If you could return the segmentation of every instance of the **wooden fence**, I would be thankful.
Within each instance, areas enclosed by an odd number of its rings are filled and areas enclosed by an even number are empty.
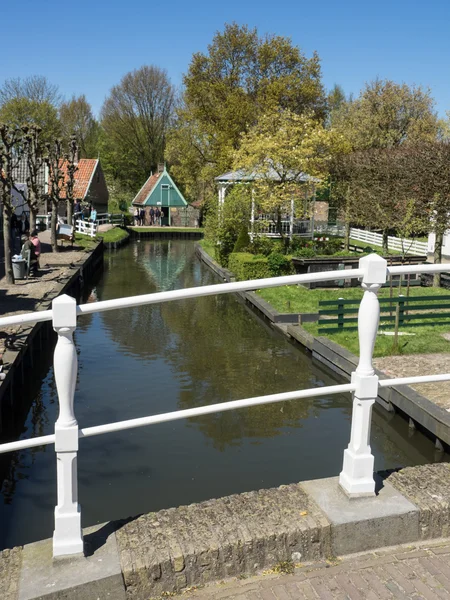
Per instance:
[[[421,242],[414,240],[403,238],[399,238],[392,236],[388,236],[388,246],[389,250],[397,251],[401,253],[418,254],[423,254],[427,255],[428,245],[426,242]],[[364,242],[370,245],[374,245],[382,247],[383,243],[383,235],[373,232],[350,227],[350,236],[352,239]]]
[[[421,296],[409,297],[401,296],[390,298],[379,298],[380,306],[380,320],[379,329],[394,329],[397,321],[400,328],[430,325],[450,325],[450,295],[434,296]],[[357,330],[359,299],[348,300],[341,298],[334,300],[319,301],[319,325],[318,334]],[[437,310],[441,311],[445,310],[449,312],[434,312]]]

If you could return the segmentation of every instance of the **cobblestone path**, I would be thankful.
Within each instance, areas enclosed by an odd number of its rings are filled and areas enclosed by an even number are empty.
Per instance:
[[[293,575],[276,575],[270,574],[206,587],[195,592],[183,594],[182,598],[192,600],[319,600],[353,600],[424,599],[429,600],[450,599],[450,540],[447,539],[420,545],[399,547],[381,551],[350,556],[334,563],[323,563],[306,565],[296,569]]]

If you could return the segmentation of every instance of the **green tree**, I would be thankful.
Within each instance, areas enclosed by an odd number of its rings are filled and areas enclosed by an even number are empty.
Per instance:
[[[156,169],[158,163],[163,161],[166,135],[172,121],[175,102],[175,91],[165,70],[152,65],[142,67],[125,75],[119,84],[112,88],[102,107],[101,114],[102,138],[99,145],[103,163],[112,163],[104,166],[108,172],[114,171],[117,177],[124,183],[135,189],[147,179],[150,171]]]
[[[49,141],[55,137],[59,136],[61,128],[56,107],[51,104],[46,100],[40,101],[22,97],[23,98],[14,98],[1,105],[0,110],[0,121],[5,123],[12,127],[21,127],[25,126],[34,127],[39,127],[42,131],[41,135],[44,141]]]
[[[314,185],[315,178],[323,178],[327,175],[328,161],[331,154],[346,146],[342,136],[331,129],[327,129],[310,114],[299,115],[288,110],[278,110],[261,116],[258,123],[242,136],[240,147],[234,157],[234,169],[242,169],[248,174],[252,174],[254,180],[252,185],[258,206],[266,213],[272,214],[280,236],[284,237],[281,225],[281,213],[290,213],[293,200],[297,215],[305,211],[305,185],[302,178],[306,173],[310,178],[310,188]]]
[[[241,135],[257,122],[262,113],[269,112],[279,106],[299,114],[310,111],[318,120],[323,120],[326,112],[326,102],[321,80],[320,62],[316,53],[309,59],[287,38],[279,36],[259,36],[257,30],[234,24],[225,24],[225,31],[216,33],[206,53],[195,53],[184,79],[184,92],[183,103],[178,112],[178,122],[169,138],[167,153],[174,175],[183,183],[190,194],[195,194],[204,186],[211,187],[213,177],[229,169],[233,161],[233,155],[239,146]],[[194,164],[194,172],[189,168]]]
[[[70,101],[62,103],[59,111],[63,138],[68,142],[73,134],[76,136],[80,152],[80,157],[85,158],[96,158],[98,151],[99,125],[93,115],[91,106],[87,101],[85,95],[78,96],[80,97],[72,96]]]
[[[377,80],[367,84],[356,101],[343,103],[331,116],[331,124],[345,135],[354,150],[373,148],[393,147],[398,146],[406,142],[435,139],[439,129],[437,117],[434,107],[434,102],[429,91],[424,90],[420,87],[399,84],[389,80]]]

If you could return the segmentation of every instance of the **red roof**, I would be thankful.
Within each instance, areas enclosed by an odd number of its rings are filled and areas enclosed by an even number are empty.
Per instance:
[[[98,159],[87,159],[83,158],[78,160],[78,168],[75,172],[74,177],[74,199],[83,200],[86,196],[89,190],[90,184],[91,182],[98,163]],[[61,168],[64,174],[64,183],[67,184],[68,177],[67,170],[67,163],[65,160],[61,166]],[[66,198],[66,191],[64,185],[60,194],[60,198],[62,199]]]
[[[134,205],[144,205],[145,201],[156,184],[159,177],[163,173],[157,173],[150,176],[144,184],[134,199],[132,203]]]

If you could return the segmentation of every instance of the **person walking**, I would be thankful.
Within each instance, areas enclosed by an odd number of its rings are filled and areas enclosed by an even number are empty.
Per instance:
[[[145,209],[143,208],[141,208],[140,213],[140,222],[141,226],[144,226],[145,224]]]
[[[157,206],[155,210],[155,221],[157,226],[160,226],[161,224],[160,220],[161,214],[161,212],[158,206]]]
[[[151,207],[150,212],[150,225],[152,225],[152,227],[155,223],[155,212],[153,207]]]

